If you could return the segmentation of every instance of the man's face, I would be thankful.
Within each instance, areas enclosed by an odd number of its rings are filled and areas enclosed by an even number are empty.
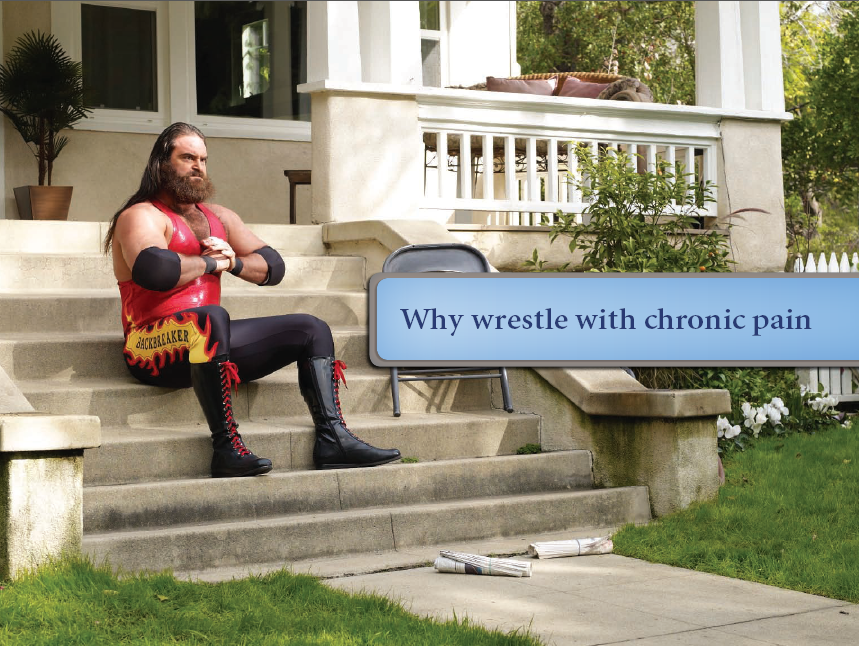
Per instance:
[[[172,195],[176,202],[180,204],[191,204],[208,201],[214,193],[214,187],[207,174],[207,152],[206,147],[202,139],[195,135],[185,135],[177,138],[169,161],[161,165],[162,183],[165,190]]]

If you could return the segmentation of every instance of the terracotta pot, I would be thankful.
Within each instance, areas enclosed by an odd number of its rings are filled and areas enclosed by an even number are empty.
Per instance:
[[[69,186],[23,186],[14,188],[14,192],[17,204],[20,220],[67,220],[72,195],[73,187]]]

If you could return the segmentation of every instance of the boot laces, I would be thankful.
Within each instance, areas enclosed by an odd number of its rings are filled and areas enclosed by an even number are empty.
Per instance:
[[[333,365],[333,373],[332,377],[334,385],[334,401],[338,417],[344,430],[350,435],[357,440],[363,442],[360,438],[351,431],[348,427],[343,416],[339,395],[339,384],[341,380],[347,388],[344,371],[348,366],[342,361],[338,360],[334,360]]]
[[[241,382],[236,364],[229,362],[223,362],[221,365],[221,380],[225,417],[230,429],[229,436],[233,449],[242,457],[252,454],[244,444],[242,439],[238,432],[238,425],[235,421],[232,410],[231,397],[231,389],[235,389],[237,394],[237,387]]]

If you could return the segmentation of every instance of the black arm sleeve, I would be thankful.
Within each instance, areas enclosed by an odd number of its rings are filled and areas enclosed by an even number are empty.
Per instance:
[[[271,286],[279,284],[283,279],[285,272],[285,265],[283,260],[279,253],[269,246],[265,246],[253,252],[262,257],[266,261],[268,268],[268,273],[265,281],[259,284],[263,286]]]
[[[132,280],[140,286],[146,289],[156,291],[167,291],[175,287],[181,277],[181,263],[178,253],[153,246],[145,249],[138,254],[132,269]]]

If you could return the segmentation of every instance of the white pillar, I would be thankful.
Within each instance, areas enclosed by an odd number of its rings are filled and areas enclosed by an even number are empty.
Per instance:
[[[784,95],[780,22],[778,2],[747,1],[740,4],[746,108],[754,110],[785,112]]]
[[[378,1],[358,1],[362,78],[364,82],[397,84],[402,85],[421,85],[422,70],[420,30],[420,14],[417,0],[409,0],[400,2]]]
[[[743,72],[743,47],[741,33],[740,1],[702,1],[695,2],[696,42],[696,88],[697,104],[701,106],[730,109],[746,109],[745,86]]]
[[[328,79],[340,81],[361,82],[361,58],[359,38],[359,26],[358,3],[354,0],[343,0],[338,2],[320,1],[308,2],[307,31],[308,52],[307,69],[307,83]]]

